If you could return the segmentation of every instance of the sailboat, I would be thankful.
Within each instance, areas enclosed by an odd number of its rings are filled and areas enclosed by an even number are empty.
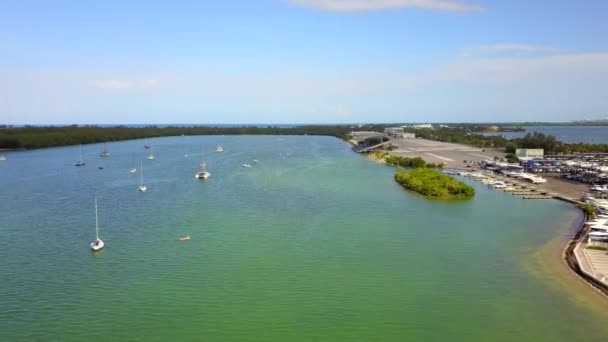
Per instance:
[[[75,166],[80,167],[80,166],[84,166],[85,164],[84,159],[83,161],[82,150],[82,145],[80,145],[80,156],[79,160],[75,163]]]
[[[145,147],[145,149],[149,149],[151,146],[147,143],[147,139],[145,139],[144,149]]]
[[[137,173],[137,167],[133,167],[129,169],[129,173]],[[131,160],[132,163],[135,164],[135,158],[132,157]]]
[[[218,145],[215,150],[215,151],[219,153],[223,152],[223,148],[219,145]]]
[[[154,160],[155,158],[154,154],[151,152],[149,156],[146,158],[149,160]]]
[[[147,187],[144,183],[143,178],[143,162],[141,162],[140,169],[140,179],[141,181],[139,187],[139,191],[141,192],[145,192],[147,191]]]
[[[205,179],[209,178],[211,174],[210,173],[206,171],[206,164],[204,160],[204,151],[202,147],[202,161],[200,164],[200,168],[199,172],[196,173],[195,176],[196,179]]]
[[[104,149],[100,154],[101,157],[109,157],[110,155],[109,151],[107,151],[106,147],[106,143],[104,143]]]
[[[102,249],[105,245],[103,241],[99,238],[98,210],[97,203],[97,199],[95,196],[95,223],[96,221],[95,227],[96,235],[96,239],[90,243],[90,248],[94,251],[98,251]]]

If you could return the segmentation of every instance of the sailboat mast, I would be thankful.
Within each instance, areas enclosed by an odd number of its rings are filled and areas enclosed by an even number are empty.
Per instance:
[[[80,145],[80,161],[81,163],[83,159],[82,154],[82,145]]]
[[[141,161],[140,172],[141,185],[143,185],[143,161]]]
[[[98,227],[98,210],[97,203],[97,199],[95,196],[95,211],[96,229],[96,240],[99,240]]]

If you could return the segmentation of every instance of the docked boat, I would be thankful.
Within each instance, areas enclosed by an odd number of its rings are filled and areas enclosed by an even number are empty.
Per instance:
[[[140,169],[140,183],[139,188],[138,186],[140,192],[146,192],[148,188],[147,187],[144,183],[143,176],[143,162],[141,162]]]
[[[95,226],[96,236],[95,240],[90,243],[90,247],[93,251],[97,251],[101,250],[105,246],[104,242],[100,239],[99,234],[98,214],[97,199],[95,196]]]
[[[507,187],[506,183],[502,181],[494,181],[493,183],[489,184],[492,187],[496,189],[506,189]]]
[[[198,179],[204,179],[202,180],[209,178],[211,174],[210,173],[206,171],[206,164],[204,160],[204,152],[202,148],[202,160],[200,164],[200,170],[195,174],[195,178]]]
[[[606,184],[602,185],[596,185],[598,184],[594,185],[588,190],[595,192],[608,192],[608,186]]]
[[[218,145],[215,150],[215,151],[219,153],[223,152],[223,148],[219,145]]]
[[[108,157],[110,156],[110,152],[106,149],[106,143],[104,143],[104,149],[100,154],[101,157]]]
[[[82,145],[80,145],[80,156],[79,160],[75,163],[75,166],[80,167],[80,166],[84,166],[85,164],[84,159],[83,161],[82,149]]]

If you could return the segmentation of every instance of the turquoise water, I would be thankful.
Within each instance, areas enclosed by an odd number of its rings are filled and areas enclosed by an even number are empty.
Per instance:
[[[525,131],[519,132],[489,133],[485,135],[501,135],[508,139],[521,138],[525,136],[526,134],[536,132],[555,136],[560,141],[567,143],[577,143],[608,144],[608,126],[524,126]]]
[[[527,255],[554,237],[558,230],[573,219],[573,208],[555,201],[527,201],[474,184],[479,194],[469,202],[432,202],[403,190],[392,179],[394,168],[373,163],[350,151],[350,145],[331,137],[209,136],[150,139],[157,160],[147,161],[142,140],[107,144],[112,156],[104,160],[98,156],[103,145],[84,145],[86,167],[73,167],[80,151],[77,146],[6,154],[9,159],[0,164],[0,279],[0,341],[148,340],[265,341],[302,340],[388,341],[503,340],[562,341],[576,339],[601,340],[608,332],[605,321],[555,289],[542,277],[534,276],[524,269]],[[94,236],[94,199],[98,195],[101,233],[107,248],[94,255],[87,246]],[[200,145],[206,146],[206,158],[211,178],[203,182],[192,179],[200,160]],[[143,159],[148,193],[137,191],[138,175],[129,174],[128,169]],[[224,147],[225,153],[212,152],[217,143]],[[192,241],[178,242],[182,235],[191,235]],[[243,163],[253,164],[251,169],[242,168]],[[182,157],[186,150],[192,157]]]

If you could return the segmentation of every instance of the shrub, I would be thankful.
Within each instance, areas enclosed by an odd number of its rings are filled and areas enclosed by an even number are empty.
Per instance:
[[[448,176],[433,169],[427,168],[417,168],[409,172],[401,171],[397,171],[395,175],[395,180],[405,188],[419,193],[430,198],[444,198],[467,199],[475,196],[475,190],[470,186],[452,177]]]
[[[595,213],[595,209],[592,205],[588,204],[577,204],[577,207],[584,211],[589,217],[593,217]]]

